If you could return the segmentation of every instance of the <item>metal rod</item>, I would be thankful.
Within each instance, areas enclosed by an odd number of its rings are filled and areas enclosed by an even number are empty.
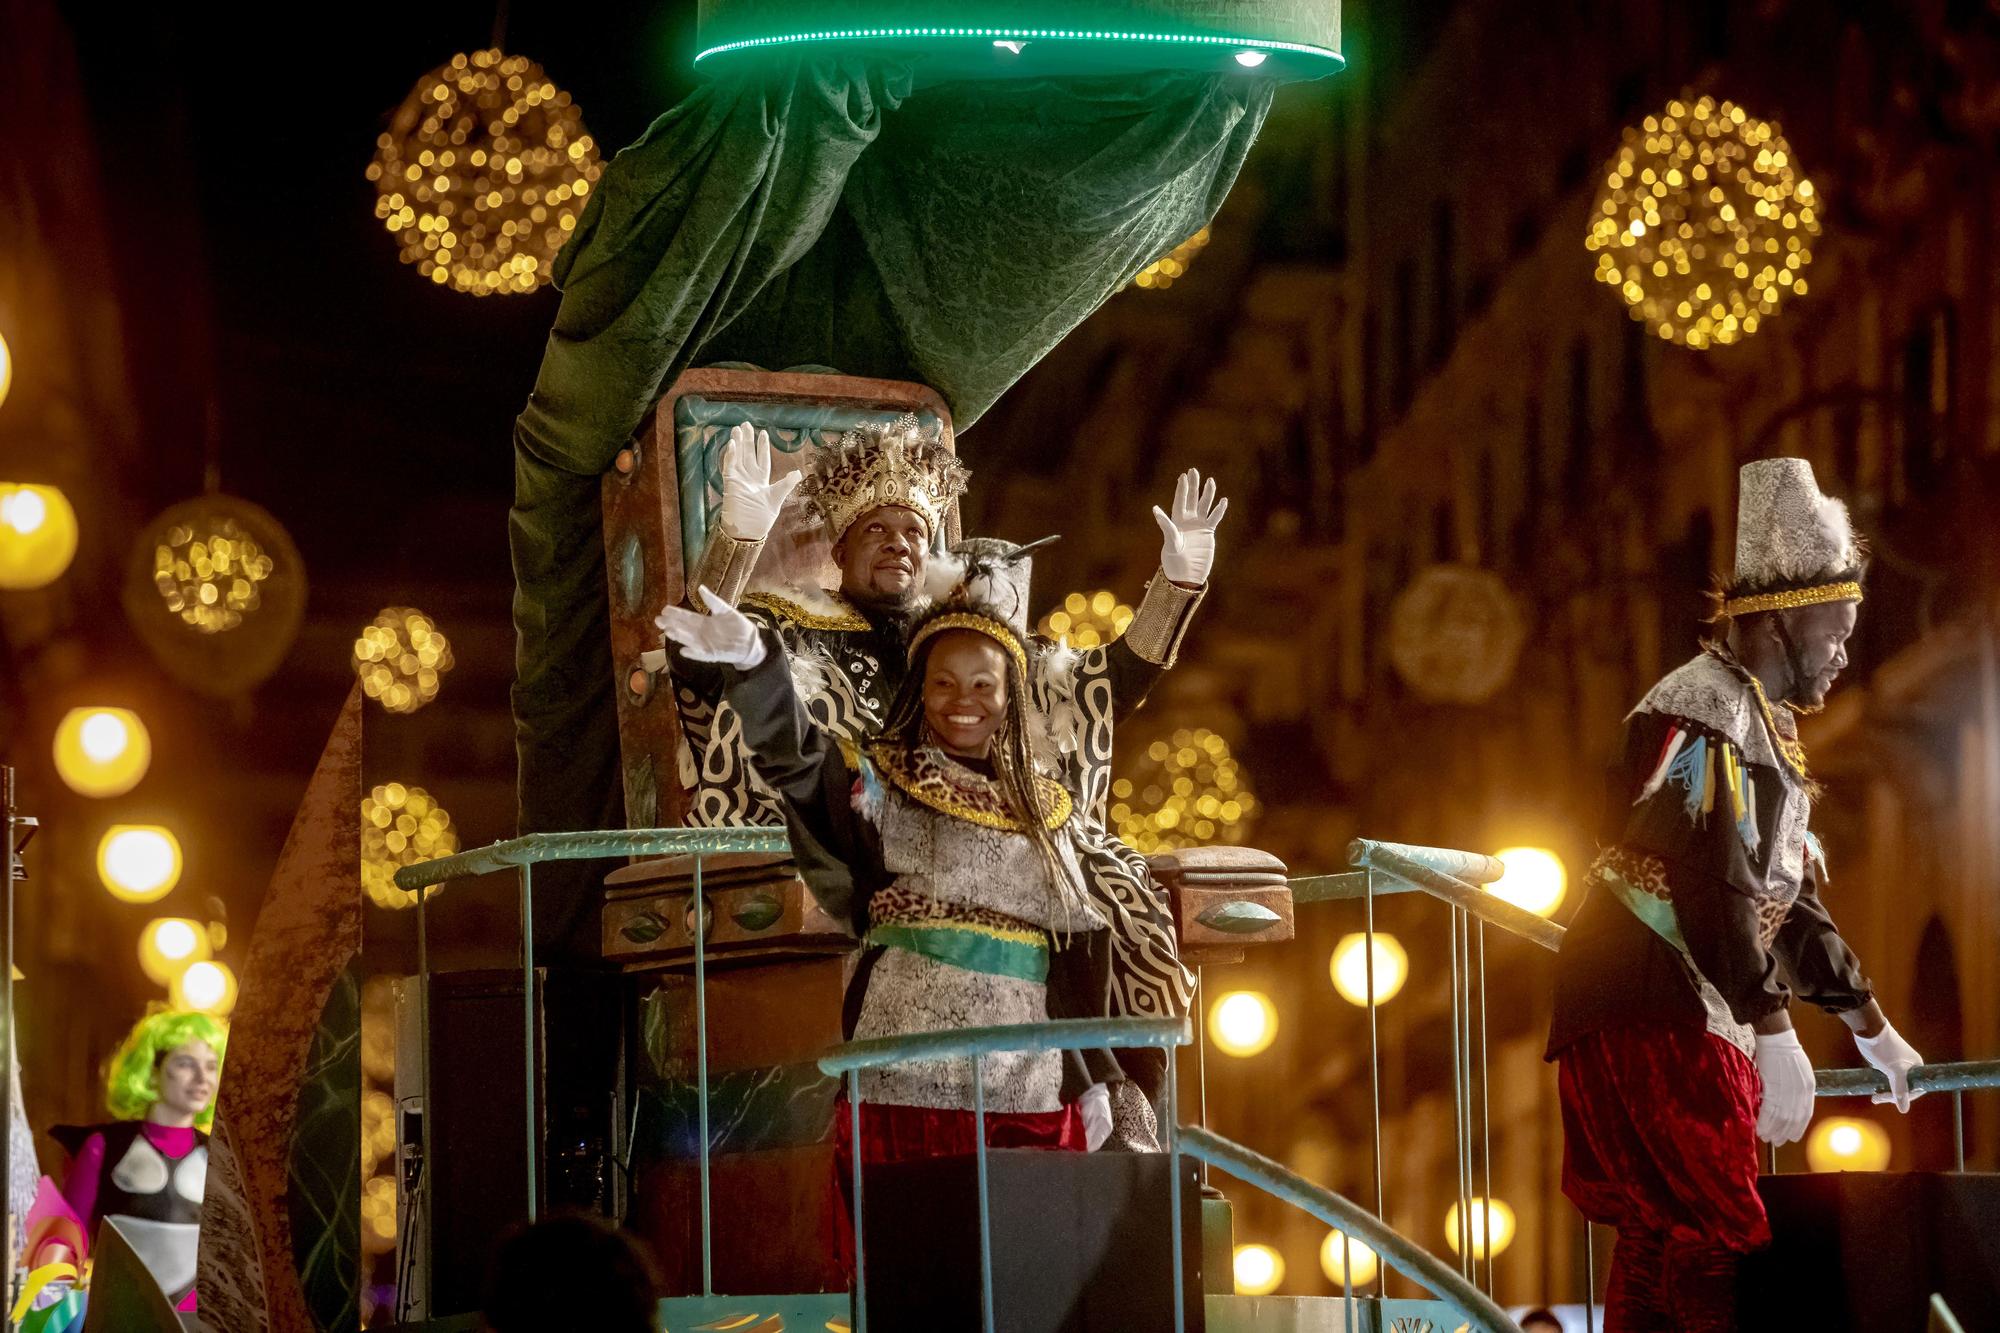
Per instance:
[[[694,858],[691,894],[696,982],[696,999],[699,1155],[703,1295],[713,1296],[711,1216],[711,1182],[708,1055],[708,1031],[706,1022],[705,933],[707,910],[703,889],[703,858],[698,852]]]
[[[1430,895],[1446,901],[1517,936],[1553,951],[1559,951],[1565,932],[1564,928],[1460,879],[1407,858],[1387,845],[1359,838],[1349,845],[1350,860],[1411,884]]]
[[[1595,1333],[1595,1291],[1594,1236],[1593,1224],[1586,1218],[1585,1223],[1586,1293],[1585,1309],[1586,1317],[1586,1333]]]
[[[1341,1282],[1343,1297],[1343,1326],[1347,1333],[1355,1333],[1356,1317],[1352,1281],[1352,1239],[1343,1228],[1342,1233],[1342,1269]]]
[[[1175,1333],[1185,1333],[1184,1244],[1181,1213],[1182,1199],[1178,1117],[1178,1066],[1176,1049],[1170,1046],[1167,1050],[1167,1126],[1166,1153],[1170,1171],[1170,1219],[1172,1280]]]
[[[1380,1071],[1380,1051],[1374,963],[1375,943],[1374,907],[1375,874],[1364,869],[1365,935],[1365,964],[1367,1011],[1369,1031],[1369,1067],[1372,1110],[1372,1158],[1376,1216],[1386,1221],[1384,1172],[1383,1167]],[[1378,1262],[1375,1278],[1375,1295],[1379,1301],[1385,1297],[1386,1265]]]
[[[861,1113],[861,1070],[855,1069],[848,1073],[851,1120],[851,1169],[852,1173],[854,1276],[852,1326],[855,1333],[866,1333],[867,1313],[863,1232],[863,1187]]]
[[[1204,969],[1198,965],[1195,970],[1194,1018],[1197,1028],[1195,1035],[1198,1093],[1198,1124],[1205,1129],[1209,1128],[1206,1076],[1206,1007],[1204,983]],[[1201,1182],[1205,1187],[1209,1182],[1208,1163],[1202,1161],[1199,1165]]]
[[[523,995],[526,1158],[526,1216],[531,1225],[538,1218],[538,1178],[537,1055],[532,890],[532,864],[523,864],[519,873],[519,898]]]
[[[1461,1276],[1471,1281],[1470,1209],[1468,1168],[1466,1158],[1467,1145],[1466,1104],[1464,1080],[1462,992],[1459,947],[1459,913],[1455,907],[1448,918],[1452,1089],[1457,1200],[1457,1255]]]
[[[976,1052],[971,1055],[972,1075],[975,1108],[975,1158],[979,1212],[979,1227],[982,1327],[985,1333],[995,1333],[991,1247],[991,1229],[985,1110],[983,1088],[982,1057]]]
[[[1490,1064],[1489,1060],[1485,946],[1485,923],[1480,921],[1477,928],[1477,966],[1479,1002],[1479,1081],[1481,1100],[1480,1117],[1482,1141],[1481,1156],[1483,1176],[1483,1221],[1488,1233],[1485,1238],[1486,1290],[1490,1296],[1496,1291],[1493,1244],[1491,1235],[1492,1177],[1490,1106]]]
[[[420,1244],[422,1267],[422,1318],[429,1319],[433,1311],[434,1281],[433,1137],[435,1115],[432,1100],[432,1064],[430,1015],[431,981],[427,947],[427,902],[432,891],[427,887],[417,890],[417,939],[421,1077],[420,1082],[422,1104],[420,1184],[419,1197],[422,1213]]]
[[[1966,1169],[1964,1122],[1963,1111],[1963,1091],[1954,1091],[1952,1095],[1955,1154],[1955,1171],[1962,1174]]]
[[[1779,1174],[1778,1167],[1777,1146],[1773,1144],[1766,1144],[1766,1168],[1768,1174]]]

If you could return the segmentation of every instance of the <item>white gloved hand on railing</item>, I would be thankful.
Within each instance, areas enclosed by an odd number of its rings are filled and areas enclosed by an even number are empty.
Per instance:
[[[1923,1058],[1891,1025],[1886,1023],[1880,1033],[1871,1038],[1855,1033],[1855,1043],[1864,1060],[1888,1078],[1889,1092],[1873,1094],[1871,1101],[1876,1104],[1894,1103],[1900,1112],[1907,1113],[1911,1102],[1923,1094],[1921,1089],[1911,1090],[1908,1080],[1909,1073],[1923,1063]]]
[[[1153,512],[1164,536],[1160,563],[1170,582],[1196,588],[1206,583],[1215,560],[1216,530],[1227,509],[1228,499],[1216,499],[1216,482],[1211,478],[1205,484],[1198,470],[1192,468],[1178,477],[1172,515],[1155,505]]]
[[[699,587],[699,601],[715,609],[706,615],[677,605],[666,607],[654,621],[668,639],[680,646],[682,653],[691,660],[725,665],[747,671],[760,664],[766,656],[765,645],[752,622],[705,587]]]
[[[1762,1087],[1756,1127],[1758,1138],[1776,1146],[1803,1138],[1812,1116],[1815,1093],[1815,1074],[1794,1030],[1788,1028],[1780,1032],[1755,1035],[1755,1061]]]
[[[1112,1127],[1112,1115],[1109,1088],[1104,1083],[1096,1083],[1086,1090],[1078,1101],[1080,1115],[1084,1126],[1086,1150],[1094,1152],[1101,1148],[1110,1135]]]
[[[795,471],[774,482],[771,478],[771,448],[767,432],[743,423],[732,428],[722,456],[722,480],[721,525],[728,535],[740,541],[763,541],[768,537],[785,502],[805,474]]]

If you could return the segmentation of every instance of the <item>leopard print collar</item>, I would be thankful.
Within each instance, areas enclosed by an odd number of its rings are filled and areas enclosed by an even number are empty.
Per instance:
[[[933,746],[914,747],[896,743],[878,742],[869,748],[869,757],[884,777],[906,796],[930,808],[984,827],[1015,832],[1026,832],[1009,807],[996,781],[953,762]],[[1070,817],[1074,805],[1062,783],[1038,774],[1035,780],[1045,812],[1045,825],[1050,831],[1061,827]]]

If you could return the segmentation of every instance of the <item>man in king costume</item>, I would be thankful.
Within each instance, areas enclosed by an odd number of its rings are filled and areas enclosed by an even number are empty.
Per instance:
[[[1907,1111],[1918,1055],[1887,1021],[1820,897],[1829,877],[1819,842],[1808,828],[1815,793],[1793,715],[1818,709],[1841,669],[1862,597],[1863,554],[1842,503],[1821,495],[1807,461],[1780,457],[1742,467],[1734,577],[1721,592],[1720,637],[1653,687],[1627,719],[1621,757],[1612,771],[1602,851],[1560,955],[1548,1059],[1557,1060],[1565,1139],[1564,1192],[1591,1221],[1617,1228],[1606,1332],[1734,1329],[1737,1257],[1771,1239],[1757,1187],[1759,1140],[1775,1145],[1799,1140],[1813,1115],[1814,1075],[1787,1012],[1794,994],[1845,1021],[1864,1060],[1887,1077],[1891,1092],[1876,1097]]]

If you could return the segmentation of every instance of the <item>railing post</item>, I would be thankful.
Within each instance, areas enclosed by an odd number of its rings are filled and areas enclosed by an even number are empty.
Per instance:
[[[422,1318],[429,1319],[433,1316],[434,1276],[433,1138],[435,1113],[432,1095],[432,1064],[430,1015],[431,979],[427,948],[427,902],[432,888],[427,886],[417,889],[417,943],[422,1117],[420,1135],[419,1189],[416,1207],[420,1210]],[[399,1304],[404,1300],[404,1293],[398,1292]]]
[[[525,1123],[526,1141],[526,1216],[530,1225],[538,1219],[537,1055],[532,892],[532,862],[523,862],[519,868],[519,901],[523,995]]]
[[[694,859],[691,895],[696,983],[699,1167],[701,1222],[702,1286],[704,1296],[714,1295],[712,1272],[710,1131],[709,1122],[708,1031],[706,1022],[705,941],[707,911],[703,887],[703,856],[696,852]]]
[[[1205,971],[1199,964],[1195,969],[1195,984],[1193,1014],[1198,1086],[1198,1124],[1205,1129],[1209,1128],[1206,1088],[1206,1028]],[[1207,1162],[1200,1164],[1200,1179],[1203,1185],[1207,1185],[1209,1178]]]
[[[855,1333],[866,1333],[867,1313],[864,1246],[862,1226],[863,1208],[863,1152],[861,1122],[861,1069],[853,1069],[849,1074],[853,1227],[854,1278],[852,1324]]]
[[[1369,1029],[1370,1083],[1372,1106],[1372,1145],[1376,1216],[1386,1218],[1382,1139],[1382,1121],[1380,1075],[1380,1052],[1374,959],[1375,932],[1373,869],[1364,869],[1366,997]],[[1384,1299],[1386,1290],[1386,1265],[1378,1263],[1375,1277],[1376,1299]]]
[[[1175,1333],[1185,1333],[1184,1240],[1182,1232],[1180,1159],[1178,1143],[1178,1076],[1177,1047],[1168,1046],[1166,1050],[1167,1072],[1166,1086],[1167,1102],[1166,1155],[1170,1170],[1170,1215],[1172,1282]]]
[[[1963,1174],[1966,1169],[1964,1120],[1963,1113],[1963,1090],[1954,1090],[1953,1095],[1953,1115],[1955,1154],[1955,1172]]]
[[[1480,1118],[1482,1140],[1481,1155],[1483,1186],[1482,1223],[1487,1295],[1493,1295],[1496,1287],[1493,1240],[1490,1233],[1493,1192],[1492,1187],[1490,1109],[1490,1065],[1488,1047],[1486,972],[1484,931],[1484,920],[1477,922],[1477,969],[1479,996],[1479,1082],[1481,1099]]]
[[[982,1327],[985,1333],[995,1333],[991,1247],[989,1190],[982,1063],[980,1054],[976,1050],[970,1055],[975,1108],[975,1155],[979,1219]]]
[[[1467,1100],[1465,1085],[1464,1018],[1464,991],[1460,952],[1460,910],[1453,906],[1448,917],[1451,1001],[1451,1057],[1458,1210],[1456,1227],[1458,1239],[1457,1252],[1461,1274],[1469,1283],[1472,1279],[1472,1262],[1468,1151]]]
[[[1586,1296],[1585,1304],[1586,1320],[1586,1333],[1596,1333],[1595,1309],[1594,1227],[1589,1219],[1585,1218]]]

